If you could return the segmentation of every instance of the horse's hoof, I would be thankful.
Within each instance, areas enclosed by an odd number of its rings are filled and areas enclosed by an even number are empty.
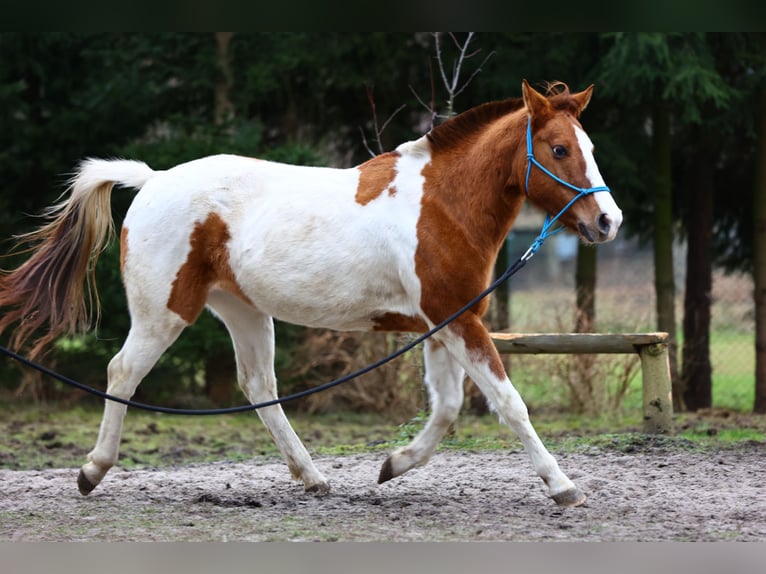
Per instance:
[[[391,461],[391,457],[388,457],[382,466],[380,472],[378,479],[378,484],[381,484],[395,477]]]
[[[92,483],[87,477],[82,469],[81,469],[78,476],[77,483],[79,491],[81,495],[85,496],[89,494],[97,485]]]
[[[325,482],[321,482],[305,488],[305,492],[314,494],[319,495],[325,495],[327,494],[332,490],[329,484]]]
[[[588,499],[583,492],[577,488],[573,488],[551,496],[557,505],[563,507],[574,507],[582,505]]]

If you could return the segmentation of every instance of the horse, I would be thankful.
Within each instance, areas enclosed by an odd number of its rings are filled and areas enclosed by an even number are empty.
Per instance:
[[[233,155],[212,155],[157,172],[139,160],[86,158],[79,165],[63,199],[46,210],[46,224],[18,239],[32,251],[26,262],[0,276],[0,307],[9,308],[0,320],[0,332],[17,323],[10,341],[15,349],[32,343],[32,357],[42,352],[57,337],[85,330],[99,307],[94,278],[95,260],[115,232],[111,214],[111,192],[116,185],[137,190],[120,231],[120,265],[131,322],[124,344],[107,366],[107,393],[127,400],[177,336],[207,308],[224,323],[233,342],[239,386],[252,404],[276,399],[274,319],[312,327],[361,331],[426,332],[483,291],[492,279],[495,259],[525,200],[550,215],[571,203],[558,222],[589,245],[613,240],[623,217],[604,182],[593,156],[593,145],[578,119],[592,97],[593,85],[575,94],[563,82],[543,93],[522,82],[522,97],[482,104],[433,127],[427,134],[351,168],[304,167]],[[383,483],[427,462],[462,408],[464,377],[469,376],[486,397],[491,408],[518,435],[549,497],[560,506],[580,506],[587,497],[562,471],[533,428],[524,401],[511,382],[482,319],[489,305],[485,297],[424,343],[425,382],[430,395],[430,418],[411,443],[392,452],[382,465],[377,482]],[[278,404],[257,410],[293,476],[308,492],[327,493],[330,488]],[[81,495],[90,494],[116,462],[126,405],[107,400],[96,444],[80,470],[77,482]],[[594,193],[575,195],[573,190],[586,189]]]

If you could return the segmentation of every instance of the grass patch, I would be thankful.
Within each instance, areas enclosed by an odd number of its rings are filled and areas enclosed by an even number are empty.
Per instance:
[[[157,467],[200,462],[249,460],[264,457],[278,457],[279,453],[265,428],[254,413],[212,417],[189,417],[130,411],[125,421],[119,466],[127,468]],[[766,417],[733,411],[717,410],[699,414],[683,414],[676,417],[677,434],[672,437],[648,437],[641,433],[640,414],[615,417],[581,417],[556,412],[532,414],[533,424],[548,447],[555,451],[577,451],[606,448],[628,451],[648,445],[693,445],[697,448],[728,448],[739,445],[766,442]],[[81,408],[61,409],[17,404],[14,409],[5,411],[0,425],[0,469],[78,468],[96,441],[102,409]],[[394,421],[378,415],[354,413],[310,415],[296,413],[289,416],[297,432],[313,455],[330,456],[389,451],[410,442],[427,421],[424,412],[408,421]],[[442,442],[440,448],[471,451],[520,450],[522,446],[516,435],[493,416],[462,415]]]
[[[755,369],[755,349],[754,334],[731,331],[714,331],[711,335],[711,362],[713,369],[713,405],[718,408],[752,411],[754,403]]]

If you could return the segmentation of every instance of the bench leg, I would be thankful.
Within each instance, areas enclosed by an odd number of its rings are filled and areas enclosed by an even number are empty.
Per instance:
[[[643,401],[644,431],[653,434],[671,434],[673,430],[673,415],[672,396],[668,349],[667,344],[660,343],[643,346],[639,349],[642,371]]]

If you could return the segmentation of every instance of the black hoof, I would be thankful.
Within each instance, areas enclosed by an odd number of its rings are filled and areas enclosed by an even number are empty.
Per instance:
[[[582,491],[576,488],[573,488],[563,492],[552,496],[557,505],[563,507],[574,507],[579,506],[586,502],[587,498]]]
[[[95,484],[91,483],[89,479],[86,476],[83,470],[80,470],[77,481],[78,488],[80,493],[84,496],[89,494],[96,486]]]
[[[381,468],[380,473],[378,479],[378,484],[381,484],[395,477],[393,473],[393,469],[391,461],[391,457],[389,457],[384,463]]]

